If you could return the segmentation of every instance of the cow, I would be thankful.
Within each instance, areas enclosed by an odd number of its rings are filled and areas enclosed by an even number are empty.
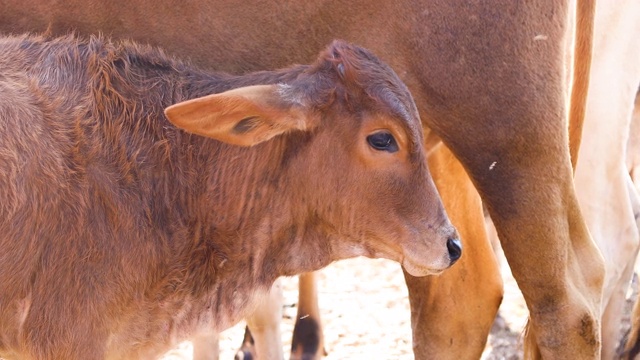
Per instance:
[[[607,275],[604,282],[602,311],[602,359],[616,359],[620,338],[620,331],[627,291],[632,277],[640,243],[640,202],[638,192],[640,182],[640,98],[637,94],[637,88],[640,81],[640,50],[636,40],[640,35],[640,3],[636,1],[598,1],[594,23],[594,48],[589,77],[590,81],[580,149],[575,174],[576,191],[581,208],[592,236],[604,257]],[[640,343],[638,336],[640,325],[640,302],[636,306],[633,318],[634,324],[631,339],[627,344],[627,354],[631,359],[640,354]],[[447,206],[445,186],[456,186],[459,196],[465,188],[450,181],[443,185],[438,183],[440,169],[432,164],[431,170]],[[458,228],[463,238],[469,237],[463,230],[472,222],[459,220],[453,207],[447,207],[454,223],[466,225]],[[488,232],[496,234],[493,225],[489,223]],[[481,242],[474,242],[472,248],[477,249]],[[471,285],[466,285],[470,293],[476,293],[475,289],[470,290]]]
[[[397,72],[414,96],[423,123],[430,165],[441,162],[435,180],[445,205],[461,232],[462,246],[474,248],[473,256],[464,255],[455,267],[440,276],[418,278],[405,274],[412,312],[414,354],[419,359],[440,359],[479,358],[502,297],[502,286],[497,264],[484,235],[480,197],[494,220],[505,254],[532,313],[525,343],[529,357],[597,359],[600,355],[600,320],[604,262],[587,229],[576,198],[572,175],[577,156],[590,61],[594,5],[592,0],[520,2],[509,1],[471,2],[465,0],[377,1],[272,2],[225,0],[182,3],[170,0],[106,1],[102,0],[78,1],[6,0],[0,3],[0,30],[6,31],[101,32],[120,38],[131,38],[165,47],[167,51],[189,57],[198,64],[238,73],[312,60],[317,48],[339,37],[372,49]],[[459,189],[473,189],[461,196]],[[573,125],[567,130],[567,117]]]
[[[604,258],[607,274],[603,288],[602,321],[602,359],[616,359],[620,337],[620,324],[623,318],[627,291],[632,277],[640,242],[640,234],[637,215],[640,210],[638,194],[631,181],[629,171],[633,171],[636,153],[640,153],[634,149],[639,133],[632,121],[633,99],[638,104],[636,94],[640,76],[640,49],[635,41],[640,35],[640,4],[636,1],[598,1],[594,25],[594,46],[582,139],[575,174],[576,192],[589,229]],[[627,346],[632,347],[635,341],[631,340]]]
[[[640,92],[638,92],[635,98],[633,114],[631,121],[626,153],[626,163],[631,179],[640,194]]]
[[[368,51],[340,41],[333,42],[312,64],[239,76],[203,71],[167,56],[157,49],[98,37],[83,39],[72,36],[53,38],[25,35],[0,39],[0,170],[0,356],[7,359],[123,359],[155,357],[177,342],[201,331],[220,331],[239,321],[278,277],[316,270],[336,260],[362,255],[397,260],[412,276],[438,275],[461,256],[460,242],[448,219],[427,168],[420,119],[410,93],[393,71]]]
[[[631,120],[634,100],[640,80],[640,49],[635,42],[640,34],[640,4],[636,1],[598,1],[594,23],[594,46],[582,139],[575,174],[576,190],[581,208],[592,236],[604,258],[607,274],[603,288],[602,321],[602,359],[616,359],[620,337],[620,331],[627,291],[632,277],[640,241],[637,219],[639,209],[638,194],[631,183],[627,167],[633,169],[635,139],[640,135]]]
[[[637,39],[640,34],[640,3],[632,0],[618,1],[597,1],[594,27],[593,54],[590,75],[590,84],[586,104],[581,147],[575,172],[575,186],[582,212],[591,234],[605,261],[606,277],[604,282],[602,298],[602,359],[614,359],[620,338],[620,324],[622,320],[627,291],[632,277],[640,242],[640,236],[634,215],[634,203],[639,195],[631,186],[628,171],[625,164],[625,146],[630,133],[630,123],[636,91],[640,80],[640,49],[637,45]]]
[[[583,132],[575,176],[576,190],[583,214],[591,234],[603,255],[607,272],[603,293],[602,336],[602,359],[616,359],[620,337],[620,324],[623,318],[627,291],[632,277],[640,241],[638,218],[640,207],[637,190],[632,181],[639,153],[640,130],[637,126],[640,101],[636,94],[640,76],[640,49],[635,41],[640,35],[640,3],[633,1],[598,1],[594,25],[594,47]],[[637,342],[637,329],[640,323],[640,310],[637,304],[634,329],[627,344],[627,356],[633,358],[640,350],[640,346]],[[634,99],[636,107],[632,114]],[[488,222],[490,233],[492,225]]]
[[[630,194],[640,194],[640,92],[637,92],[635,99],[633,113],[630,126],[629,138],[627,142],[626,155],[626,163],[629,173],[628,190]],[[622,358],[627,359],[636,359],[640,353],[640,296],[635,302],[630,319],[631,323],[631,327],[623,345]],[[640,195],[632,196],[631,202],[633,207],[633,213],[638,231],[640,234]],[[638,263],[636,262],[636,268],[636,272],[638,268]]]

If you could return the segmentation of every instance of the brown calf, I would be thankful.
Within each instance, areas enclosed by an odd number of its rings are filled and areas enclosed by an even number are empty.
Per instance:
[[[201,65],[238,72],[271,68],[294,62],[310,62],[320,47],[340,37],[371,49],[394,68],[413,93],[426,130],[426,144],[433,145],[441,139],[446,146],[433,150],[429,165],[438,163],[439,189],[449,213],[456,213],[456,226],[467,229],[460,240],[471,248],[455,267],[438,277],[406,277],[412,311],[414,353],[417,359],[470,359],[480,357],[502,295],[499,272],[482,230],[483,216],[474,187],[493,218],[507,258],[531,311],[531,325],[526,341],[532,357],[541,356],[560,359],[600,357],[600,316],[604,263],[586,228],[575,195],[569,154],[567,125],[569,78],[573,72],[575,82],[572,135],[574,156],[576,151],[590,55],[594,0],[490,1],[444,0],[347,0],[305,1],[203,0],[184,2],[172,0],[5,0],[0,3],[0,29],[7,31],[38,31],[94,33],[100,31],[114,36],[158,44],[171,52],[189,57]],[[576,67],[570,60],[575,51]]]
[[[312,65],[240,76],[203,72],[145,46],[113,43],[95,36],[86,42],[72,37],[49,39],[26,36],[0,39],[0,357],[11,359],[84,359],[152,357],[201,329],[223,330],[245,315],[257,293],[266,291],[277,277],[315,270],[339,259],[362,255],[398,260],[413,276],[440,273],[461,255],[455,232],[446,216],[426,166],[420,122],[413,100],[398,76],[367,51],[341,42],[334,42]]]

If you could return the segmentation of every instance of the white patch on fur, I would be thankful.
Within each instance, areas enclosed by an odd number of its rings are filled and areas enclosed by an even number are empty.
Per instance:
[[[19,331],[17,332],[22,333],[23,331],[23,327],[30,310],[31,304],[32,303],[31,298],[31,294],[28,295],[28,296],[18,302],[17,306],[18,320],[19,325],[18,327]]]
[[[295,91],[291,85],[283,83],[279,83],[276,85],[278,94],[280,95],[283,100],[297,106],[305,107],[305,102],[299,93]]]

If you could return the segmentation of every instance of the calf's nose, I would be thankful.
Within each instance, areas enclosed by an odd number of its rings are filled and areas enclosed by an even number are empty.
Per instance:
[[[449,256],[451,262],[450,265],[452,265],[461,257],[462,251],[462,245],[459,239],[457,238],[449,238],[447,241],[447,248]]]

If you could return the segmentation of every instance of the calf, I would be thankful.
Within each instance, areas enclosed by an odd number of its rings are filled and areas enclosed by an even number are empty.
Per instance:
[[[457,235],[446,216],[426,166],[420,118],[408,90],[388,67],[364,49],[335,41],[311,65],[239,76],[201,71],[164,55],[160,50],[129,43],[113,43],[97,36],[85,41],[74,37],[54,38],[21,36],[0,39],[0,285],[0,357],[12,359],[109,359],[153,357],[199,331],[224,330],[248,312],[258,293],[265,292],[277,277],[319,269],[332,261],[362,255],[397,260],[412,275],[436,274],[447,268],[461,255]]]

